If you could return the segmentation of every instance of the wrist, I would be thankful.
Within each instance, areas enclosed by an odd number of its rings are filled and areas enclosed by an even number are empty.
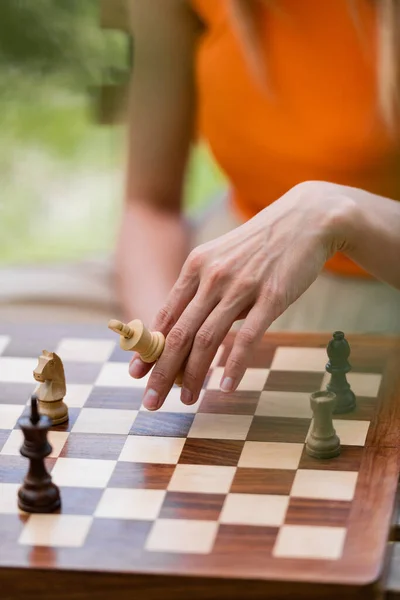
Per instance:
[[[348,188],[337,186],[336,195],[331,199],[331,205],[328,212],[327,229],[328,234],[331,238],[334,252],[340,251],[346,253],[356,246],[358,233],[363,217],[362,212],[356,198]]]
[[[317,222],[319,231],[324,243],[327,246],[330,257],[338,251],[345,252],[355,245],[362,216],[356,194],[352,188],[328,182],[317,182],[305,182],[307,196],[312,199],[311,206]]]

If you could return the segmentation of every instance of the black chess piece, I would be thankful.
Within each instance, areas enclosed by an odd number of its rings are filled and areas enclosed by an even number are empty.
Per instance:
[[[327,352],[329,360],[326,366],[326,371],[332,375],[327,386],[327,390],[334,393],[337,399],[336,405],[334,410],[334,414],[341,414],[353,411],[356,407],[356,398],[347,380],[346,375],[352,368],[349,362],[350,350],[350,346],[345,338],[344,333],[340,331],[335,331],[333,337],[327,347]]]
[[[18,422],[24,434],[24,442],[20,450],[21,455],[29,459],[30,463],[29,470],[22,485],[18,491],[18,505],[21,510],[31,513],[52,513],[61,506],[61,501],[59,489],[52,481],[51,475],[47,471],[44,459],[51,453],[52,448],[47,439],[47,435],[52,423],[51,418],[39,414],[37,395],[32,395],[31,400],[31,415],[21,417]]]

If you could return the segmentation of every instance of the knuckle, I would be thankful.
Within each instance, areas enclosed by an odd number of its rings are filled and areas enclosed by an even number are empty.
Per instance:
[[[180,349],[185,348],[189,345],[191,337],[189,331],[181,327],[173,327],[168,335],[166,342],[170,348],[174,351],[176,351]]]
[[[195,338],[195,344],[203,350],[207,350],[214,346],[215,340],[215,333],[209,329],[203,328],[198,331],[198,332]]]
[[[244,327],[239,331],[238,336],[238,344],[243,348],[247,348],[254,344],[256,340],[257,336],[257,334],[255,330],[251,328],[247,327]]]
[[[233,290],[235,298],[239,296],[241,297],[253,294],[255,289],[259,286],[259,282],[255,276],[246,276],[239,279],[235,284]]]
[[[186,367],[184,374],[184,381],[185,387],[191,390],[195,390],[198,377],[196,372],[193,368],[189,366],[190,367]]]
[[[226,369],[231,373],[235,373],[241,371],[243,368],[243,359],[240,358],[239,354],[236,354],[231,356],[227,362]]]
[[[158,367],[152,372],[151,377],[151,387],[155,388],[156,389],[161,389],[165,387],[170,383],[169,378],[167,372],[163,369],[159,367]]]
[[[199,246],[191,251],[187,259],[186,263],[186,267],[185,271],[190,274],[197,273],[202,267],[204,263],[204,252],[201,246]]]
[[[159,310],[156,321],[156,329],[160,328],[164,330],[168,330],[172,328],[174,324],[174,319],[172,314],[167,306],[165,306]]]
[[[228,270],[220,261],[215,261],[208,266],[207,271],[207,279],[210,286],[212,286],[224,280],[228,275]]]

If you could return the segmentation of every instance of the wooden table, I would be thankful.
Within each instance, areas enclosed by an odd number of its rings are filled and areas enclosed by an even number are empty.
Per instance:
[[[201,399],[195,407],[183,410],[176,390],[172,392],[163,412],[149,413],[140,409],[142,388],[127,375],[128,355],[118,347],[116,336],[105,327],[0,326],[0,485],[0,600],[89,598],[105,600],[117,594],[119,598],[206,598],[351,599],[400,598],[400,527],[397,523],[397,492],[400,450],[400,339],[377,336],[350,336],[352,373],[348,377],[357,396],[356,413],[334,417],[343,450],[336,462],[312,461],[303,448],[311,420],[308,399],[309,393],[326,385],[326,346],[330,335],[266,334],[236,395],[221,395],[217,386],[234,337],[229,336],[209,372]],[[60,513],[42,516],[21,514],[15,508],[16,492],[27,466],[18,452],[18,416],[26,411],[27,399],[34,387],[29,375],[43,349],[59,352],[66,369],[70,422],[54,428],[54,455],[47,460],[54,480],[60,487],[64,504]],[[84,472],[69,468],[71,464],[81,465]],[[121,502],[119,495],[127,494],[127,502]]]

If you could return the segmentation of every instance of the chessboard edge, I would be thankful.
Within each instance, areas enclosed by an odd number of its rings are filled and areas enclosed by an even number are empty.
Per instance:
[[[343,583],[294,581],[220,577],[212,576],[206,577],[188,574],[182,575],[159,573],[106,572],[106,571],[20,567],[3,567],[0,572],[2,584],[2,600],[23,600],[30,594],[40,595],[41,600],[54,600],[55,588],[59,600],[70,600],[84,589],[90,596],[92,600],[109,600],[110,593],[118,593],[119,600],[131,599],[134,591],[136,600],[159,600],[161,591],[165,600],[186,600],[189,592],[192,600],[203,600],[205,593],[210,600],[242,600],[245,592],[246,600],[264,599],[266,594],[274,594],[274,600],[310,600],[322,597],[326,600],[336,600],[340,596],[342,600],[379,600],[383,591],[381,578],[362,583]],[[67,589],[66,596],[59,588]]]
[[[396,349],[388,359],[382,376],[381,385],[378,393],[377,408],[373,421],[371,423],[365,445],[367,447],[379,447],[398,448],[400,453],[400,350]]]

